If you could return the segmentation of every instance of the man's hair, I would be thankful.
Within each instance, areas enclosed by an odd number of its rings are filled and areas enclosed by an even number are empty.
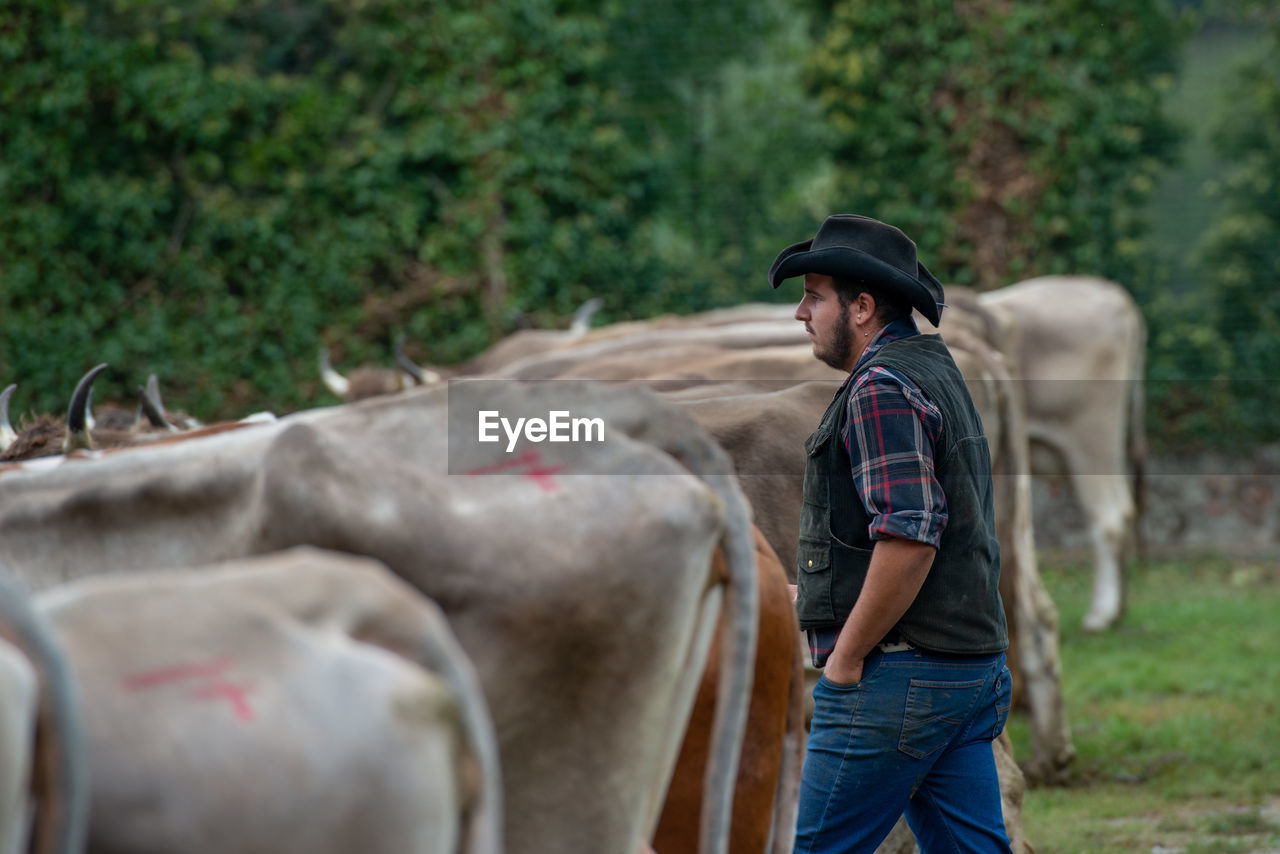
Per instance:
[[[844,278],[833,278],[833,288],[842,307],[848,307],[861,293],[868,293],[876,303],[876,316],[883,327],[896,320],[911,316],[912,309],[906,301],[891,295],[879,286],[860,280]]]

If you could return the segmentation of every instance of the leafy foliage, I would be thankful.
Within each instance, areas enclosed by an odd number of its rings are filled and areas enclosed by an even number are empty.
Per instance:
[[[33,409],[59,409],[80,371],[101,360],[113,364],[108,393],[123,396],[153,369],[184,405],[203,414],[232,414],[263,405],[286,410],[315,400],[314,353],[327,340],[340,361],[384,357],[393,331],[432,347],[415,355],[438,361],[460,358],[484,345],[512,311],[528,306],[565,315],[598,279],[630,284],[653,275],[652,266],[628,252],[633,222],[650,195],[641,166],[617,123],[618,97],[590,82],[601,60],[599,20],[556,13],[549,3],[505,0],[475,5],[394,0],[292,2],[11,0],[0,11],[0,271],[3,278],[3,374],[19,381]]]
[[[930,0],[915,4],[887,4],[861,0],[840,0],[830,6],[811,71],[829,119],[840,135],[841,206],[896,223],[916,239],[942,279],[985,289],[1045,273],[1093,273],[1132,283],[1140,258],[1140,208],[1160,167],[1172,159],[1178,135],[1161,114],[1161,94],[1173,80],[1182,28],[1160,0],[1141,0],[1122,9],[1094,0],[1032,4]]]
[[[1271,34],[1272,47],[1263,58],[1244,69],[1237,84],[1238,100],[1215,133],[1216,145],[1232,167],[1216,190],[1227,212],[1208,233],[1200,247],[1199,258],[1208,297],[1199,321],[1214,343],[1211,364],[1222,390],[1216,414],[1223,422],[1230,422],[1232,441],[1247,439],[1274,441],[1280,434],[1280,417],[1274,403],[1274,366],[1280,362],[1280,267],[1280,51],[1280,25]]]
[[[632,295],[633,304],[657,309],[688,311],[771,296],[764,273],[782,241],[810,230],[827,212],[825,198],[808,192],[827,166],[830,135],[801,75],[810,44],[802,16],[797,15],[792,0],[719,0],[711,4],[656,0],[650,3],[606,5],[610,51],[601,71],[611,87],[625,95],[625,126],[637,145],[649,150],[651,175],[659,189],[652,219],[641,226],[643,248],[672,273],[649,293]]]
[[[1140,204],[1179,140],[1159,111],[1185,27],[1159,0],[1116,6],[1093,0],[1018,5],[985,0],[883,4],[860,0],[718,0],[712,3],[587,3],[580,0],[440,0],[244,0],[0,0],[0,384],[20,383],[15,410],[59,411],[83,370],[107,360],[97,399],[125,399],[154,370],[170,402],[209,418],[325,403],[314,366],[317,349],[327,343],[339,368],[388,360],[394,337],[421,363],[464,359],[521,323],[555,327],[588,296],[606,297],[605,320],[774,298],[763,273],[778,248],[809,234],[831,210],[859,210],[902,225],[943,280],[986,288],[1043,272],[1094,273],[1121,280],[1139,292],[1151,327],[1152,398],[1162,409],[1152,428],[1180,437],[1222,434],[1222,412],[1256,436],[1263,417],[1232,383],[1271,355],[1280,307],[1237,297],[1275,272],[1274,153],[1274,62],[1254,73],[1238,124],[1220,137],[1240,171],[1221,187],[1232,214],[1202,252],[1213,292],[1190,300],[1161,288],[1159,262],[1144,255]],[[1205,0],[1201,5],[1266,11],[1257,0]]]

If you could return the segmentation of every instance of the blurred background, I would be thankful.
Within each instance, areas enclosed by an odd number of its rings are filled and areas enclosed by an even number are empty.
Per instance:
[[[338,367],[390,362],[395,340],[420,364],[455,363],[519,327],[563,327],[577,305],[595,295],[605,300],[597,323],[792,296],[771,292],[763,274],[779,248],[810,236],[827,212],[862,212],[901,226],[942,281],[986,290],[1045,273],[1098,274],[1129,287],[1148,318],[1148,428],[1153,449],[1239,449],[1275,439],[1280,418],[1267,379],[1280,354],[1280,4],[1273,2],[858,0],[654,0],[638,3],[567,0],[182,0],[3,0],[0,4],[0,384],[19,383],[13,414],[62,410],[79,375],[102,360],[112,367],[98,382],[97,399],[134,400],[134,388],[155,371],[169,403],[207,420],[335,402],[318,380],[316,350],[328,345]]]

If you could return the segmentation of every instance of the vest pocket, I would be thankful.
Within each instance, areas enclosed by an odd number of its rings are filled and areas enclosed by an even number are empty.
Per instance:
[[[798,579],[797,617],[802,625],[828,625],[834,623],[835,617],[832,593],[832,575],[830,561],[830,545],[825,542],[816,542],[802,537],[798,543],[797,556],[800,575]]]
[[[806,441],[807,458],[803,486],[803,497],[797,553],[797,571],[798,597],[796,603],[797,616],[802,628],[833,625],[836,619],[832,588],[831,550],[829,520],[828,467],[825,453],[834,428],[834,411],[838,409],[837,403],[833,401],[818,428]]]
[[[860,594],[871,560],[872,550],[848,545],[832,533],[830,537],[832,561],[831,590],[834,605],[838,603],[836,618],[842,621],[852,608]]]

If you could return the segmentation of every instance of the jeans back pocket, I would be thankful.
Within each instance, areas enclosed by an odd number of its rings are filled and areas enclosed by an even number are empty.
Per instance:
[[[960,682],[911,679],[906,700],[898,749],[905,754],[917,759],[923,758],[949,744],[966,723],[981,695],[987,679],[980,679]]]

